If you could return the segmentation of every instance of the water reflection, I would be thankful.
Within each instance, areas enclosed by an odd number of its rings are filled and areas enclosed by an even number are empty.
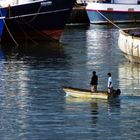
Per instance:
[[[120,80],[120,83],[119,83],[122,90],[123,90],[122,94],[129,95],[140,96],[139,92],[140,90],[140,86],[139,88],[140,82],[140,65],[138,64],[126,62],[126,63],[119,65],[118,71],[118,75]]]
[[[2,46],[3,53],[0,62],[1,69],[0,74],[0,128],[1,140],[7,140],[11,139],[16,140],[22,139],[33,140],[42,138],[50,140],[54,139],[61,140],[90,140],[97,139],[101,140],[108,139],[114,139],[119,140],[124,138],[130,140],[139,138],[139,115],[140,117],[139,108],[140,104],[138,96],[125,96],[131,94],[139,94],[139,66],[127,64],[122,54],[117,46],[117,31],[113,29],[93,29],[87,30],[71,28],[67,30],[63,39],[64,42],[69,45],[53,44],[43,43],[37,47],[36,45],[25,44],[25,48],[13,48],[9,45],[8,48]],[[75,86],[83,88],[85,87],[89,87],[89,80],[93,69],[98,71],[99,77],[99,88],[106,88],[107,71],[111,71],[113,75],[114,83],[117,83],[122,91],[120,98],[112,100],[91,100],[75,98],[65,98],[62,90],[62,86]],[[100,37],[96,36],[95,37],[89,34],[95,34],[96,30]],[[84,37],[88,34],[87,38]],[[98,45],[96,42],[97,38]]]
[[[91,110],[92,118],[92,122],[95,126],[96,125],[98,118],[98,103],[96,102],[91,102]]]
[[[0,59],[1,61],[4,57],[4,54],[2,50],[0,48]]]
[[[118,72],[118,66],[121,62],[122,64],[123,59],[120,55],[121,52],[117,46],[118,43],[117,42],[118,30],[113,28],[107,28],[107,26],[100,26],[99,28],[95,28],[95,30],[91,25],[91,29],[87,32],[87,37],[90,41],[88,42],[87,49],[87,58],[88,56],[87,66],[88,70],[93,71],[94,69],[97,73],[99,77],[99,86],[98,84],[99,89],[104,90],[106,90],[107,84],[107,73],[110,72],[112,73],[112,76],[114,80],[114,87],[116,88],[120,88],[118,87],[119,83]]]
[[[57,111],[62,111],[60,106],[60,110],[57,103],[59,100],[57,94],[57,90],[54,89],[57,87],[57,81],[59,81],[59,78],[57,79],[56,69],[65,65],[61,64],[62,60],[65,56],[62,48],[60,44],[56,44],[54,43],[50,44],[46,43],[43,43],[38,46],[30,46],[30,43],[26,46],[20,46],[17,48],[10,46],[2,46],[0,64],[1,68],[0,75],[0,89],[1,87],[0,94],[0,114],[1,139],[5,140],[12,139],[18,140],[19,139],[39,139],[41,134],[45,135],[47,134],[43,132],[49,123],[52,117],[51,112],[57,107]],[[50,104],[55,100],[56,107],[54,104],[53,108]],[[56,123],[52,121],[51,125]],[[54,83],[55,87],[51,87]],[[64,101],[60,99],[62,103]],[[40,49],[37,48],[40,47]],[[55,114],[54,117],[55,120]],[[31,134],[34,133],[34,135]]]
[[[121,105],[120,98],[116,98],[107,100],[97,99],[87,99],[79,98],[65,97],[66,104],[67,104],[69,108],[71,106],[69,105],[77,107],[77,105],[81,104],[82,106],[80,107],[83,107],[84,104],[86,107],[88,106],[90,110],[92,122],[95,126],[98,120],[98,116],[100,120],[100,118],[102,113],[106,112],[106,114],[111,116],[112,115],[120,115],[120,107]],[[68,110],[70,109],[68,108],[67,108]],[[87,109],[88,111],[88,108]]]
[[[5,64],[4,62],[0,62],[4,64],[3,65],[1,68],[0,79],[0,89],[1,87],[0,94],[0,107],[1,105],[0,114],[1,118],[0,116],[1,135],[1,139],[5,140],[8,139],[19,139],[17,134],[19,129],[21,130],[26,129],[26,124],[27,126],[26,120],[28,112],[28,106],[31,98],[29,98],[28,80],[26,69],[23,69],[26,71],[19,70],[19,68],[9,64]]]
[[[113,114],[120,115],[120,108],[121,104],[120,100],[121,102],[120,98],[116,98],[112,99],[109,99],[108,102],[108,112],[109,114]]]

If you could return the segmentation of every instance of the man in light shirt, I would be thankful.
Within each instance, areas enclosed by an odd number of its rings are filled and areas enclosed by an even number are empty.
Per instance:
[[[108,77],[109,75],[108,80],[108,93],[112,93],[113,89],[113,83],[111,75],[111,73],[108,73]]]

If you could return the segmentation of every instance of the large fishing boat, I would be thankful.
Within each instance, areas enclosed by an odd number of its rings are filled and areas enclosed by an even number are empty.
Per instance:
[[[86,10],[90,21],[90,23],[99,24],[104,23],[108,23],[112,22],[117,23],[140,22],[140,0],[93,0],[95,1],[90,2],[92,1],[87,2]]]
[[[32,40],[33,38],[36,39],[52,39],[59,40],[65,26],[67,19],[69,16],[75,2],[75,0],[0,0],[0,40],[3,41],[10,39],[14,40],[18,39],[17,40],[21,39],[25,37]]]

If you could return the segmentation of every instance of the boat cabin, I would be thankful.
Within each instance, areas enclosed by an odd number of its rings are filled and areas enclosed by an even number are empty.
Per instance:
[[[8,7],[10,5],[11,6],[19,4],[23,4],[33,2],[35,0],[0,0],[0,7]]]

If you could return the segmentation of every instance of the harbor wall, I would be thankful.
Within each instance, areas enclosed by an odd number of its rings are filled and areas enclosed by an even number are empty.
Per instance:
[[[74,7],[71,14],[70,13],[70,17],[68,19],[67,23],[70,24],[89,24],[90,23],[87,13],[85,9],[85,6],[76,5],[75,7],[74,5]]]

